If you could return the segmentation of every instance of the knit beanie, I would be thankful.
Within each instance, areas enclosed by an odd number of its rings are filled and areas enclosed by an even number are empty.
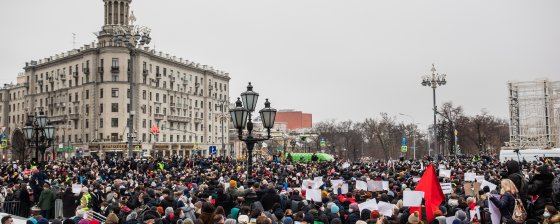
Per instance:
[[[359,205],[356,203],[351,203],[349,207],[351,209],[354,211],[358,211],[359,213]]]
[[[339,212],[339,207],[336,205],[332,205],[330,209],[331,213],[336,214]]]
[[[462,210],[458,210],[456,213],[456,218],[460,220],[461,221],[465,221],[467,218],[466,213],[463,211]]]
[[[235,188],[233,187],[237,187],[237,182],[234,180],[230,180],[229,185],[230,183],[230,187]]]

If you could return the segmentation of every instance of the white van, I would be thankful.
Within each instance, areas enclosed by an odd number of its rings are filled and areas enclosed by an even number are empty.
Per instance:
[[[555,148],[551,149],[531,149],[509,150],[500,150],[500,154],[499,157],[501,162],[505,162],[511,160],[517,160],[521,161],[525,160],[530,162],[531,161],[536,161],[540,158],[544,157],[551,158],[560,158],[560,148]]]

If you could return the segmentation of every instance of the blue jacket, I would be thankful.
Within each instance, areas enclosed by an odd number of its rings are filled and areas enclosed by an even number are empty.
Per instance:
[[[490,199],[500,210],[502,217],[507,218],[505,219],[510,220],[512,219],[512,215],[515,207],[515,198],[511,193],[507,192],[498,200],[497,198],[491,197]]]

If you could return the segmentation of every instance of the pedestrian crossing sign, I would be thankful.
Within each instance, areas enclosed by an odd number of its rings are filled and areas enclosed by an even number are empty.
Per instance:
[[[401,146],[401,152],[405,153],[406,151],[407,153],[407,147],[408,146],[405,145]]]

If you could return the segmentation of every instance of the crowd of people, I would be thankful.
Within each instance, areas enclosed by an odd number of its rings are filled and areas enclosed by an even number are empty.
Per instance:
[[[499,210],[498,223],[560,223],[560,163],[552,158],[533,162],[519,161],[498,162],[496,155],[449,157],[442,159],[376,161],[367,163],[353,163],[338,159],[332,162],[320,161],[301,162],[295,161],[254,161],[252,173],[248,174],[246,162],[227,158],[200,158],[184,159],[179,157],[132,160],[88,158],[74,158],[62,161],[50,161],[35,166],[28,162],[4,161],[0,168],[0,211],[27,218],[29,224],[61,223],[66,224],[238,224],[316,224],[431,223],[496,223],[494,211]],[[446,190],[445,197],[436,208],[428,207],[426,198],[419,207],[406,206],[405,191],[415,191],[427,169],[433,169],[437,174],[437,181],[444,184],[450,184],[451,188]],[[382,189],[366,189],[358,184],[372,181],[384,181]],[[466,179],[473,173],[477,176],[475,182]],[[310,198],[311,191],[320,193],[320,200],[315,196]],[[1,224],[9,224],[10,218],[3,218]]]

